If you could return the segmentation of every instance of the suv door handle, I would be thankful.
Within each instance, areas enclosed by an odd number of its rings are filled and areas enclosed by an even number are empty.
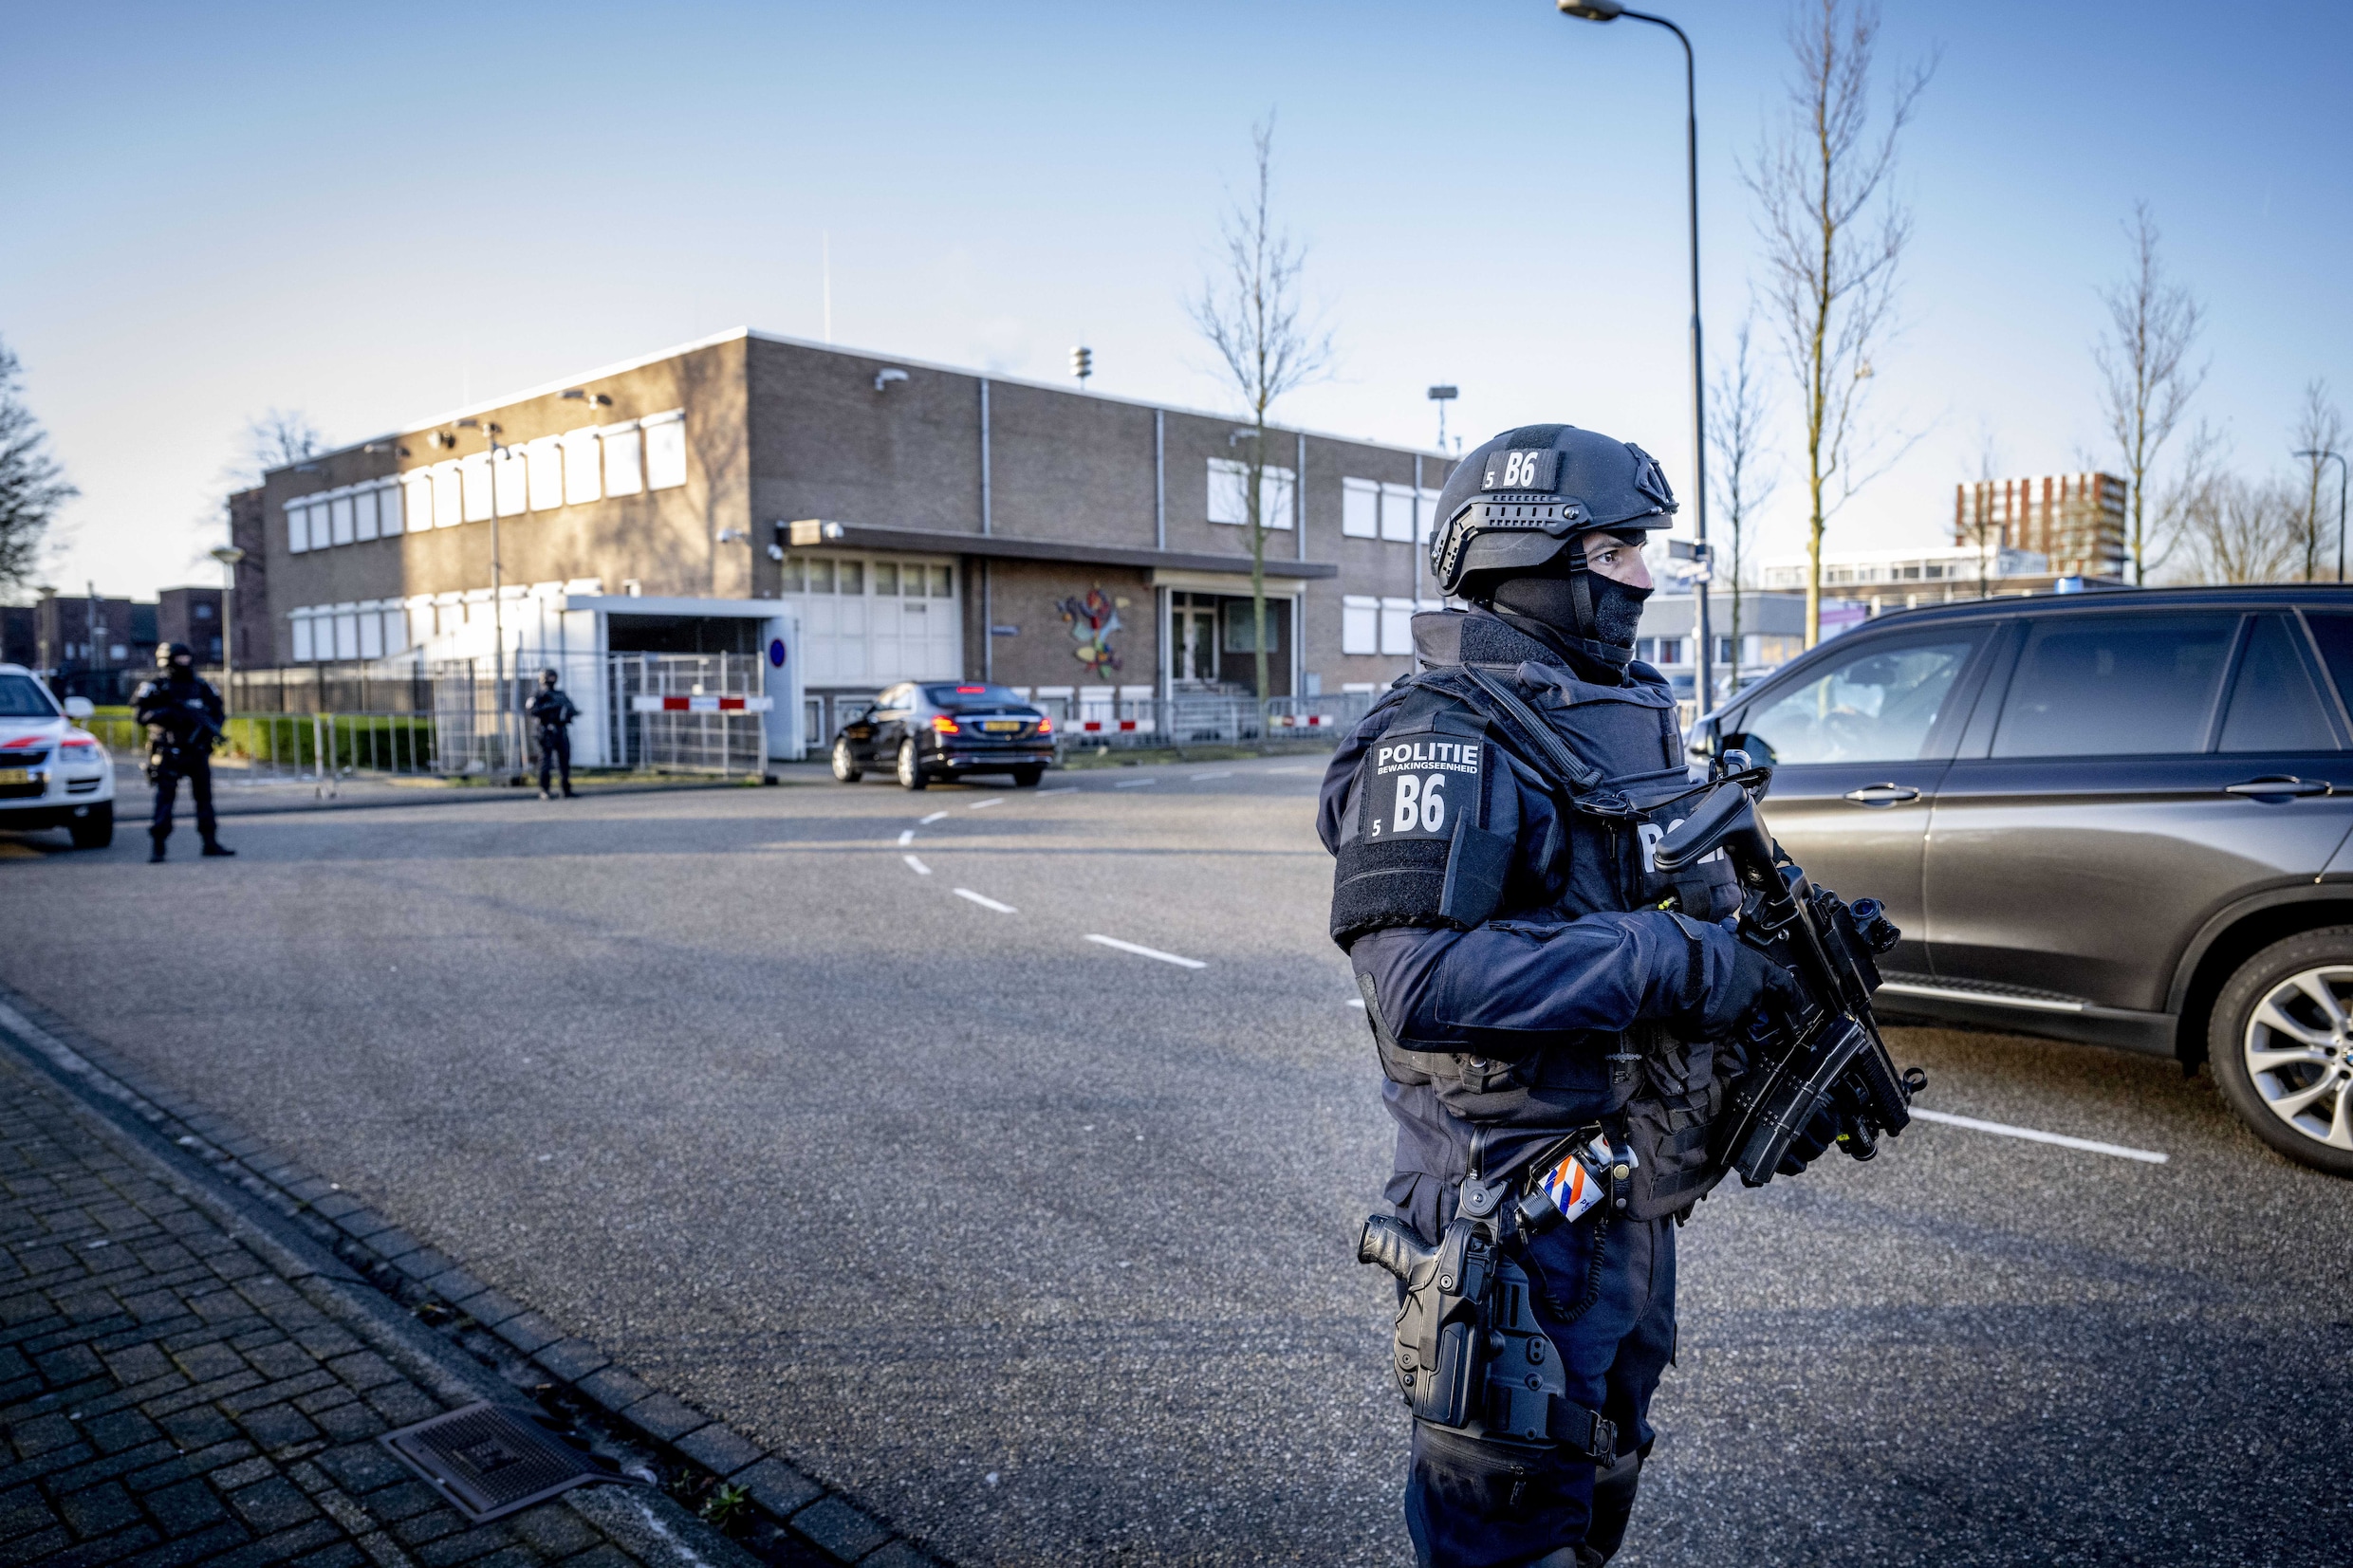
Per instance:
[[[1845,801],[1869,806],[1884,806],[1919,799],[1919,790],[1888,783],[1869,785],[1845,793],[1843,797]]]
[[[2324,781],[2306,781],[2290,776],[2278,776],[2224,785],[2224,792],[2239,796],[2261,798],[2306,797],[2332,794],[2332,786]]]

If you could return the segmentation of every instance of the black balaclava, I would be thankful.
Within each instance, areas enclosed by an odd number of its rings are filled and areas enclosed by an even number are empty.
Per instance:
[[[1587,569],[1581,549],[1540,574],[1512,577],[1496,584],[1491,595],[1491,606],[1515,623],[1537,622],[1547,635],[1541,639],[1597,662],[1613,673],[1621,670],[1631,654],[1643,604],[1655,589],[1633,587]],[[1589,597],[1592,636],[1581,629],[1576,577]]]

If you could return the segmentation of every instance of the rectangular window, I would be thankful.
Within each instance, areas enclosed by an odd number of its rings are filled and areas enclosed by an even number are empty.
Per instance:
[[[647,488],[653,490],[685,485],[687,478],[687,455],[682,413],[674,412],[667,415],[653,415],[641,422],[645,449],[644,455]]]
[[[459,461],[462,482],[463,520],[469,523],[489,521],[493,511],[493,487],[490,453],[472,453]]]
[[[899,590],[899,569],[896,563],[880,562],[874,565],[874,591],[879,596],[897,596]]]
[[[592,427],[571,432],[563,436],[565,501],[570,505],[592,503],[602,498],[601,458],[597,431]]]
[[[1380,486],[1380,538],[1387,542],[1412,543],[1416,537],[1417,490],[1411,486],[1384,484]]]
[[[606,428],[602,440],[604,490],[608,496],[635,495],[642,491],[641,438],[638,428],[633,424]]]
[[[1208,460],[1208,521],[1214,524],[1247,526],[1249,519],[1250,464],[1240,461],[1212,458]],[[1261,513],[1264,526],[1269,530],[1289,530],[1292,526],[1296,474],[1291,470],[1269,465],[1264,469],[1261,480]]]
[[[434,493],[432,516],[435,528],[457,526],[462,522],[463,512],[459,464],[454,460],[449,460],[435,465],[431,470]]]
[[[952,598],[954,594],[954,568],[947,565],[934,565],[929,568],[930,578],[930,596],[938,599]]]
[[[493,494],[496,515],[503,518],[521,515],[528,509],[528,463],[523,452],[512,447],[502,446],[496,453],[492,462]]]
[[[435,636],[435,608],[431,602],[412,605],[408,607],[410,644],[420,646],[430,641]]]
[[[1426,544],[1432,532],[1436,511],[1440,496],[1439,490],[1424,489],[1420,491],[1419,532],[1416,540],[1416,544]]]
[[[528,443],[525,450],[528,470],[528,499],[530,509],[535,511],[558,508],[564,504],[563,456],[560,436],[547,436]]]
[[[354,543],[354,520],[352,499],[347,495],[333,498],[327,505],[331,542],[338,546]]]
[[[307,513],[306,507],[289,503],[285,508],[287,546],[290,553],[304,553],[309,549]]]
[[[1999,758],[2197,753],[2205,750],[2206,728],[2237,628],[2236,615],[2105,615],[2049,617],[2033,623],[2011,680],[1991,755]]]
[[[402,486],[396,480],[388,480],[380,486],[377,494],[379,515],[380,536],[386,538],[396,537],[403,531],[401,514]]]
[[[371,610],[359,613],[357,619],[358,656],[363,659],[380,658],[384,651],[381,634],[382,618],[379,612]]]
[[[430,470],[416,470],[404,477],[403,484],[403,507],[407,531],[420,532],[432,526],[434,512],[433,484]]]
[[[806,592],[806,563],[803,558],[788,553],[781,565],[780,572],[781,579],[780,591],[787,593]]]
[[[408,649],[408,617],[405,609],[394,608],[381,612],[381,634],[383,653],[387,656],[398,655]]]
[[[314,658],[312,618],[305,612],[295,612],[290,617],[293,661],[309,662]]]
[[[379,535],[379,491],[373,488],[360,489],[352,498],[354,512],[354,534],[356,539],[362,542],[375,540]]]
[[[358,615],[352,611],[340,611],[332,617],[334,644],[332,657],[341,660],[355,659],[358,655]]]
[[[1380,651],[1380,600],[1377,598],[1361,596],[1343,596],[1342,652],[1345,655],[1374,655]]]
[[[1251,654],[1256,653],[1256,618],[1252,602],[1248,600],[1227,600],[1223,607],[1224,631],[1222,649],[1224,653]],[[1271,655],[1281,652],[1286,601],[1269,598],[1265,604],[1265,624],[1268,651]]]
[[[1769,766],[1866,763],[1909,760],[1919,757],[1978,634],[1971,632],[1944,641],[1928,640],[1895,644],[1881,638],[1857,651],[1821,675],[1736,718],[1738,735],[1725,737]]]
[[[835,576],[833,560],[814,557],[807,562],[808,573],[808,591],[817,594],[831,594],[835,592]]]
[[[1411,628],[1411,618],[1416,610],[1416,601],[1411,599],[1383,599],[1380,602],[1380,653],[1388,655],[1410,655],[1413,651]]]
[[[865,591],[863,581],[863,563],[852,560],[839,562],[837,579],[838,592],[843,595],[862,597]]]
[[[1343,535],[1346,537],[1374,538],[1379,536],[1380,488],[1375,481],[1356,478],[1343,478]]]

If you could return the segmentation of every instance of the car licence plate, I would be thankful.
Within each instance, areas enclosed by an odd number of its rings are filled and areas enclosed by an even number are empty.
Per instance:
[[[14,784],[21,784],[32,782],[33,775],[30,769],[23,768],[0,768],[0,785]]]
[[[985,732],[999,733],[1017,732],[1021,727],[1019,721],[985,721],[981,727]]]

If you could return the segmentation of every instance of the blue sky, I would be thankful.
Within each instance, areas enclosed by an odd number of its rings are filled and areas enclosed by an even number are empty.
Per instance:
[[[80,488],[52,580],[123,594],[212,578],[216,505],[249,415],[299,408],[339,442],[736,325],[822,336],[821,235],[830,235],[837,343],[1051,381],[1080,341],[1096,350],[1096,390],[1205,408],[1227,404],[1182,311],[1210,251],[1225,183],[1244,176],[1252,117],[1278,109],[1279,193],[1342,353],[1337,373],[1285,411],[1310,429],[1428,442],[1432,381],[1461,385],[1452,427],[1476,439],[1512,423],[1563,418],[1642,442],[1689,490],[1679,54],[1657,28],[1570,22],[1541,0],[1419,5],[595,6],[428,11],[307,6],[9,6],[0,104],[0,332],[25,360],[28,394]],[[2102,452],[2089,353],[2134,201],[2153,204],[2175,267],[2209,304],[2212,377],[2196,411],[2228,430],[2247,469],[2282,465],[2304,382],[2324,375],[2353,406],[2351,23],[2341,7],[1988,3],[1887,8],[1888,61],[1942,50],[1900,175],[1917,218],[1902,337],[1875,360],[1874,417],[1918,444],[1832,525],[1834,548],[1929,541],[1990,440],[2006,473],[2062,471]],[[1673,10],[1698,45],[1707,329],[1722,347],[1746,305],[1756,241],[1737,171],[1787,76],[1779,5],[1687,0]],[[1794,407],[1782,401],[1783,484],[1762,546],[1797,544]]]

